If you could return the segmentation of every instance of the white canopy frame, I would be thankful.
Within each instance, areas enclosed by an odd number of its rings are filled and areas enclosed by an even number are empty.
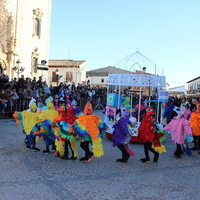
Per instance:
[[[154,87],[158,88],[158,92],[162,87],[166,87],[166,80],[165,76],[152,75],[142,74],[109,74],[108,81],[108,87],[112,85],[120,87],[119,88],[119,96],[121,92],[120,90],[122,85],[123,86],[128,86],[126,87],[132,86],[136,86],[140,87],[140,93],[139,104],[138,121],[139,119],[140,108],[141,100],[141,95],[142,87]],[[120,106],[120,100],[118,100],[118,109]],[[159,94],[158,96],[158,103],[159,101]],[[159,102],[158,104],[158,110],[159,108]]]

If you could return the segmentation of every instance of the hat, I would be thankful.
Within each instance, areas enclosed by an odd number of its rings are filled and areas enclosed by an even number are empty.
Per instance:
[[[85,116],[87,114],[92,114],[93,110],[92,106],[90,101],[88,102],[87,103],[84,108],[84,112]]]
[[[32,98],[29,103],[29,107],[31,111],[32,110],[34,113],[37,109],[36,101],[32,96]]]
[[[178,115],[178,118],[181,118],[183,115],[185,111],[181,108],[179,107],[175,107],[174,110]]]

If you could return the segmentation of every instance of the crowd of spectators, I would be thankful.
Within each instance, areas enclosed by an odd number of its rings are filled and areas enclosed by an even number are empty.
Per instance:
[[[76,87],[74,83],[70,84],[61,82],[58,86],[47,85],[46,81],[43,81],[41,76],[37,81],[35,76],[33,79],[29,78],[25,78],[22,74],[18,81],[15,77],[13,80],[9,80],[8,76],[2,73],[0,76],[0,112],[4,113],[5,112],[9,112],[20,111],[28,109],[28,105],[32,97],[37,100],[38,105],[41,106],[45,105],[45,101],[50,95],[54,99],[58,99],[58,102],[66,101],[66,98],[72,101],[73,99],[77,101],[77,106],[83,109],[87,101],[91,100],[91,103],[95,106],[99,100],[101,104],[104,107],[106,103],[107,87],[102,87],[96,86],[92,87],[88,84],[86,85],[78,83]]]

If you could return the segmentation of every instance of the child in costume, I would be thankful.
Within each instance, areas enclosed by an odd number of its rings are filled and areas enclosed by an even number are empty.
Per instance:
[[[159,157],[159,153],[166,152],[166,150],[164,146],[160,144],[160,138],[165,136],[164,134],[158,131],[157,132],[157,127],[156,125],[157,123],[155,118],[153,117],[156,113],[153,107],[146,107],[145,109],[146,111],[145,116],[142,120],[138,130],[138,134],[139,140],[140,141],[145,144],[144,145],[145,158],[140,159],[141,162],[148,162],[150,161],[149,152],[150,150],[154,155],[153,162],[157,162]],[[154,149],[153,147],[154,145]]]
[[[196,106],[196,110],[191,113],[189,121],[190,123],[191,129],[192,127],[192,132],[194,140],[194,147],[192,148],[191,149],[195,151],[196,149],[198,154],[199,153],[200,155],[200,103],[197,101],[194,102],[194,103]]]
[[[102,137],[105,133],[107,126],[98,116],[92,114],[93,109],[91,104],[89,101],[85,106],[84,111],[84,115],[79,116],[79,118],[75,121],[75,125],[73,127],[75,131],[78,134],[79,138],[80,142],[81,140],[80,146],[85,152],[85,156],[80,159],[82,161],[89,162],[93,159],[94,155],[96,157],[100,157],[104,154],[102,142]],[[93,144],[92,145],[92,153],[89,148],[89,143]]]
[[[130,121],[132,120],[126,117],[130,114],[129,113],[125,107],[121,107],[123,108],[118,109],[116,114],[120,113],[120,118],[113,126],[114,129],[113,134],[113,146],[117,146],[122,153],[122,158],[115,160],[118,162],[127,162],[130,156],[130,155],[134,156],[134,152],[131,151],[128,147],[131,137],[131,127],[133,124],[133,122],[136,122],[136,118],[131,118],[135,120],[134,121]]]
[[[185,136],[187,135],[192,136],[192,130],[189,124],[189,121],[183,117],[184,113],[184,110],[178,107],[175,107],[173,112],[172,113],[172,119],[169,124],[164,127],[163,130],[166,131],[171,131],[171,134],[172,140],[176,145],[176,151],[174,152],[174,156],[177,158],[181,158],[181,154],[183,154],[182,145],[183,145],[185,151],[187,149],[186,153],[191,154],[191,151],[187,151],[189,150],[186,146],[185,143]]]
[[[52,150],[55,150],[55,146],[54,141],[56,137],[54,133],[53,126],[54,117],[58,116],[59,115],[58,111],[54,109],[53,97],[52,99],[52,97],[48,97],[45,102],[46,104],[47,110],[42,110],[40,114],[39,113],[39,117],[40,123],[38,125],[40,128],[40,132],[42,133],[45,140],[46,145],[46,149],[42,152],[49,155],[50,151],[49,146],[52,145]]]
[[[166,118],[166,123],[168,124],[171,120],[171,115],[175,107],[174,104],[174,99],[172,98],[170,98],[168,102],[168,104],[165,109],[163,114],[163,118]]]
[[[59,136],[59,140],[64,142],[64,153],[65,154],[61,155],[61,159],[65,159],[68,160],[69,158],[69,149],[70,147],[71,151],[72,154],[70,158],[72,160],[76,160],[76,158],[78,155],[76,143],[76,135],[72,127],[74,123],[77,118],[75,115],[75,110],[70,104],[68,109],[67,107],[67,114],[63,115],[59,121],[57,121],[56,125],[58,128],[58,132],[57,132]]]
[[[15,121],[18,125],[23,131],[26,135],[25,143],[27,144],[26,148],[29,149],[31,149],[31,144],[32,146],[32,151],[35,152],[40,151],[40,149],[36,148],[36,139],[35,137],[31,137],[31,132],[33,127],[37,124],[38,120],[38,113],[36,112],[37,110],[36,100],[33,97],[29,103],[29,109],[21,112],[15,112],[13,115]]]

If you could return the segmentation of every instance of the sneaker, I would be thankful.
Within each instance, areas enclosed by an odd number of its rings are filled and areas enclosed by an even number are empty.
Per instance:
[[[32,147],[32,151],[35,152],[41,151],[40,150],[40,149],[35,147]]]
[[[26,148],[27,149],[31,149],[31,146],[27,145]]]
[[[122,158],[121,159],[117,159],[116,162],[126,162],[128,161]]]
[[[94,157],[94,155],[92,155],[88,158],[89,159],[84,161],[86,162],[90,162]]]
[[[49,154],[50,152],[50,151],[46,149],[46,150],[43,151],[44,154]]]
[[[154,154],[153,162],[157,162],[156,163],[158,162],[159,154],[157,151],[155,155]]]
[[[175,152],[174,155],[176,158],[181,158],[181,155]]]
[[[139,160],[143,163],[148,162],[150,162],[150,158],[143,158]]]
[[[61,159],[68,160],[69,159],[67,155],[64,155],[60,157]]]
[[[72,160],[76,160],[78,158],[73,156],[69,159]]]
[[[59,156],[59,151],[55,151],[54,156],[57,157]]]
[[[85,161],[89,159],[87,157],[83,157],[79,159],[81,160],[79,161]]]

